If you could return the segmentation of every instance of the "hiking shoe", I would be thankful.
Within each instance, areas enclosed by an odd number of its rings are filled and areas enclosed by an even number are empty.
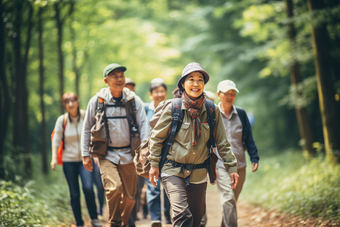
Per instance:
[[[155,220],[157,221],[152,221],[151,223],[151,227],[162,227],[161,221]]]
[[[102,226],[101,222],[97,219],[93,219],[92,218],[91,223],[93,226],[94,227],[102,227]]]

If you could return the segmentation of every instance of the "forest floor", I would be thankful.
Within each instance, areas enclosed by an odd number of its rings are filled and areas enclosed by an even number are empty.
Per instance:
[[[281,213],[274,210],[266,210],[258,206],[252,205],[244,200],[239,200],[237,205],[238,219],[238,227],[261,227],[265,226],[284,227],[317,226],[317,227],[326,226],[335,226],[340,227],[340,221],[324,221],[320,218],[303,218]],[[209,185],[207,192],[207,215],[208,221],[206,227],[218,227],[221,225],[222,215],[222,209],[216,187]],[[136,227],[150,227],[150,223],[151,221],[149,215],[144,219],[139,211],[138,216],[140,220],[136,222]],[[108,216],[106,206],[105,208],[102,223],[104,227],[109,227],[106,220]],[[85,222],[85,227],[91,227],[90,221]],[[167,224],[163,224],[162,227],[171,227],[172,225]]]

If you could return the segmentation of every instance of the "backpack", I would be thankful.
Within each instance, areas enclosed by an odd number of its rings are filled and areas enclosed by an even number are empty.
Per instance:
[[[131,148],[131,154],[134,155],[134,151],[140,144],[140,136],[139,127],[137,123],[136,116],[136,109],[135,98],[132,99],[125,103],[125,104],[120,102],[113,105],[106,104],[104,99],[98,97],[95,119],[95,123],[91,129],[90,154],[94,157],[104,158],[107,154],[107,150]],[[109,128],[108,126],[107,119],[121,119],[123,118],[127,118],[130,130],[130,145],[122,147],[112,147],[108,146],[109,142],[111,141]],[[106,116],[106,108],[115,108],[117,107],[125,107],[126,111],[126,116],[112,116],[110,117]]]
[[[63,115],[63,137],[60,143],[57,154],[57,163],[58,165],[62,165],[63,164],[62,159],[63,149],[65,148],[64,145],[64,133],[69,115],[68,112]],[[53,129],[51,136],[51,143],[52,141],[55,133],[55,129]],[[80,114],[82,118],[83,120],[84,118],[84,111],[82,110],[80,110]]]
[[[168,152],[178,131],[180,130],[184,116],[184,110],[181,109],[182,102],[181,98],[171,99],[172,121],[171,126],[170,133],[167,139],[164,143],[161,154],[161,158],[159,164],[160,175],[162,167],[166,163],[171,163],[175,167],[181,167],[182,171],[183,169],[190,170],[201,168],[207,168],[209,174],[210,182],[214,183],[216,179],[216,167],[217,157],[213,150],[216,146],[215,139],[213,135],[213,129],[216,128],[216,117],[215,104],[210,100],[206,98],[205,103],[207,114],[208,122],[210,130],[210,137],[207,145],[209,149],[210,156],[204,163],[200,164],[181,164],[167,159]],[[136,169],[137,174],[145,178],[149,179],[149,173],[151,166],[149,161],[147,158],[151,152],[149,152],[150,146],[150,141],[151,133],[148,141],[140,146],[135,152],[134,162]]]

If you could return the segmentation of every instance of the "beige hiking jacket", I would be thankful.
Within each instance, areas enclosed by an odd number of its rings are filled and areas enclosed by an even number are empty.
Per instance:
[[[204,104],[201,110],[200,116],[202,135],[198,140],[196,145],[192,145],[193,129],[193,123],[190,115],[185,111],[183,122],[180,130],[176,135],[173,143],[169,150],[169,153],[167,159],[184,164],[202,164],[209,156],[209,152],[206,144],[208,142],[210,134],[209,126],[207,118],[206,108]],[[159,104],[155,112],[156,113],[150,122],[151,126],[155,123],[154,120],[160,118],[151,132],[150,149],[150,154],[148,158],[150,161],[152,167],[158,167],[160,159],[163,143],[167,138],[171,129],[171,120],[172,116],[171,109],[171,100],[167,100]],[[231,147],[227,139],[226,133],[219,108],[216,105],[216,116],[217,126],[213,133],[216,141],[217,149],[221,157],[224,161],[224,164],[229,173],[237,172],[237,161],[231,150]],[[203,180],[207,174],[207,169],[204,168],[191,171],[185,170],[185,173],[181,172],[180,167],[176,168],[172,167],[171,163],[167,163],[162,168],[161,172],[166,174],[173,175],[185,178],[190,174],[189,182],[197,182]],[[187,110],[183,103],[181,109]]]

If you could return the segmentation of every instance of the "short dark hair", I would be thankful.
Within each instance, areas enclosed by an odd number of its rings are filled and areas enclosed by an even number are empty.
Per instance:
[[[149,89],[149,90],[151,94],[153,90],[161,86],[164,87],[164,88],[167,92],[167,86],[163,83],[152,83],[154,84],[150,84]]]

